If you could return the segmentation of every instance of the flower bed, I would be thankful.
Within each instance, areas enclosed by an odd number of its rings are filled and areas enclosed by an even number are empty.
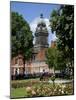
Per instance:
[[[25,80],[27,81],[23,80],[25,81],[15,81],[11,83],[12,89],[11,91],[13,92],[11,92],[12,94],[11,93],[12,97],[22,97],[23,95],[22,94],[23,92],[25,98],[26,97],[34,97],[49,96],[53,96],[68,95],[72,95],[73,93],[73,83],[72,82],[70,83],[65,83],[63,84],[59,83],[58,85],[56,82],[54,86],[53,83],[48,83],[47,81],[45,82],[46,81],[32,80]],[[21,91],[22,89],[22,92]]]
[[[38,96],[54,96],[57,95],[55,96],[62,95],[69,95],[73,94],[73,88],[72,84],[56,84],[54,87],[53,85],[48,83],[48,84],[41,83],[41,84],[31,87],[30,86],[28,90],[26,87],[26,91],[29,97]]]

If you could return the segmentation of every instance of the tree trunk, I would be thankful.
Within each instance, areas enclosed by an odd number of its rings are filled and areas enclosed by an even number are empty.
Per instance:
[[[25,58],[23,58],[23,76],[25,73]]]
[[[53,66],[54,72],[53,74],[55,75],[55,68]]]

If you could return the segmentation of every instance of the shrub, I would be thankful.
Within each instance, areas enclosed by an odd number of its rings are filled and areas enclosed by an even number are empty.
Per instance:
[[[21,82],[18,81],[12,82],[11,85],[12,88],[18,88],[30,86],[33,84],[33,85],[41,83],[39,82],[41,81],[31,80],[33,81],[27,80],[29,81],[19,81]]]

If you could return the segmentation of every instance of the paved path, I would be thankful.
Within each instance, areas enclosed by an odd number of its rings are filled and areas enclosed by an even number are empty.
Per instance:
[[[73,82],[73,80],[70,80],[62,79],[60,80],[55,80],[55,83],[66,83]],[[52,83],[51,79],[50,81],[49,79],[49,83]]]

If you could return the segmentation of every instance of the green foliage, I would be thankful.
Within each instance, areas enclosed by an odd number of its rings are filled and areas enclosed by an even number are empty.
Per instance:
[[[50,17],[50,25],[52,32],[56,32],[57,40],[57,49],[60,50],[58,51],[62,53],[59,58],[63,58],[61,59],[62,63],[64,63],[68,64],[69,62],[72,68],[74,64],[73,65],[74,61],[74,6],[68,5],[64,5],[62,6],[57,10],[55,10],[53,11],[51,16]],[[60,65],[62,66],[63,64]]]
[[[35,85],[40,83],[40,81],[36,79],[28,79],[26,80],[20,80],[22,81],[18,80],[17,82],[17,80],[12,82],[11,85],[11,87],[16,89],[17,88],[21,88],[29,86],[33,85],[31,84]],[[32,81],[31,82],[31,80],[32,80]]]
[[[57,65],[56,69],[59,70],[64,70],[66,67],[66,63],[64,59],[65,59],[63,52],[58,50],[57,61]]]
[[[65,61],[63,60],[66,58],[63,58],[63,52],[60,51],[56,48],[58,47],[53,47],[55,48],[48,48],[46,52],[46,62],[49,66],[49,68],[53,68],[55,72],[55,70],[61,70],[65,69],[66,65]]]
[[[11,12],[11,29],[12,35],[16,35],[17,33],[18,32],[22,30],[20,29],[24,26],[25,26],[30,30],[28,23],[23,19],[22,15],[20,15],[16,12]]]
[[[46,62],[49,66],[49,68],[54,68],[54,70],[57,65],[57,49],[55,48],[48,48],[46,52]]]
[[[30,29],[29,25],[24,19],[21,14],[20,16],[19,14],[15,12],[11,12],[11,38],[12,36],[11,41],[12,47],[11,45],[12,51],[11,49],[12,53],[12,57],[16,56],[20,53],[23,55],[24,59],[29,59],[31,57],[32,53],[33,39],[32,33]]]

